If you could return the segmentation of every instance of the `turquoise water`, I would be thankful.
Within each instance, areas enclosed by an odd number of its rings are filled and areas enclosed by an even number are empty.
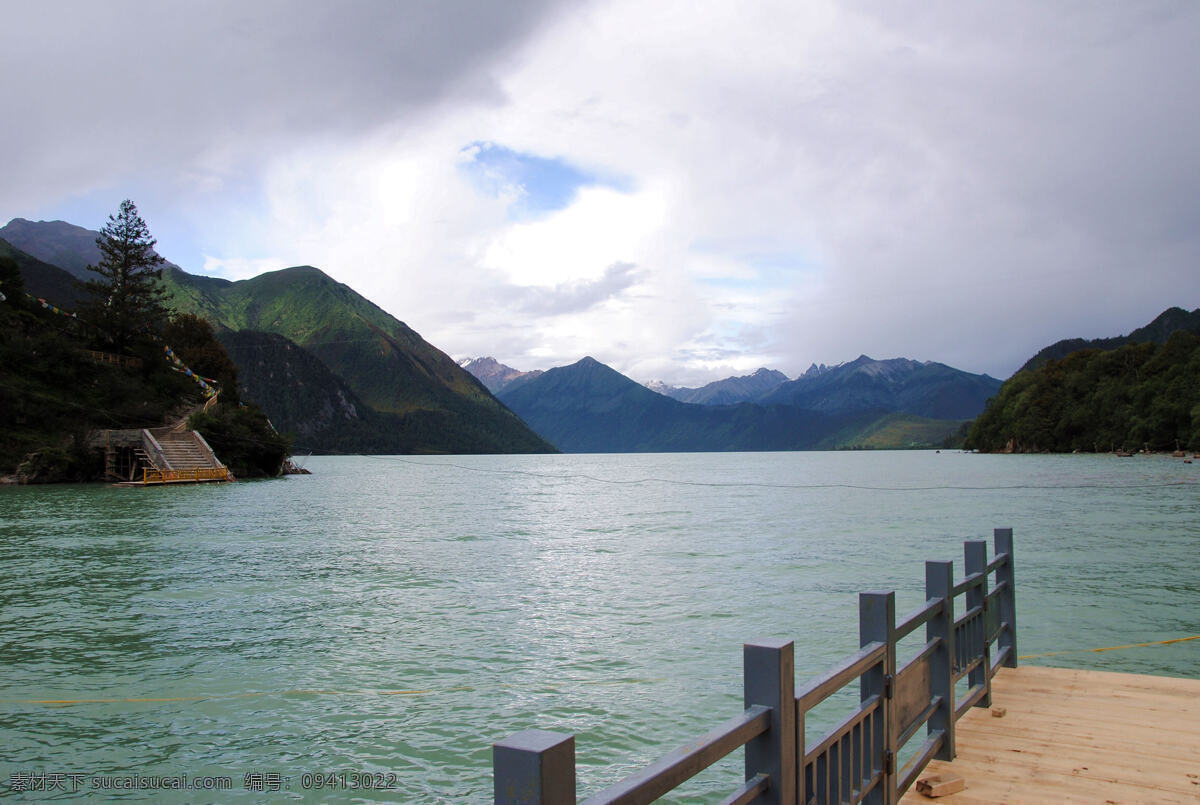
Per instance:
[[[137,489],[84,486],[0,488],[0,550],[7,579],[0,591],[0,796],[31,774],[77,774],[75,797],[161,801],[327,801],[486,802],[491,798],[490,743],[532,726],[575,733],[581,792],[594,791],[741,711],[741,642],[761,637],[794,638],[800,684],[856,648],[858,591],[895,588],[901,613],[920,603],[924,559],[961,559],[963,539],[989,539],[994,526],[1015,528],[1020,655],[1028,655],[1200,635],[1200,466],[1159,457],[1003,456],[910,452],[343,458],[309,459],[310,476],[224,485]],[[1200,640],[1165,646],[1036,658],[1027,662],[1143,673],[1196,675]],[[97,791],[96,775],[229,777],[231,791]],[[705,774],[680,799],[729,790],[741,774],[739,757]],[[314,774],[373,774],[391,790],[317,789]],[[279,792],[246,790],[264,781]]]

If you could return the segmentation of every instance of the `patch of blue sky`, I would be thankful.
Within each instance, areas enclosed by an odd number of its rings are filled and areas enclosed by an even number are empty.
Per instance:
[[[116,188],[110,187],[99,188],[65,198],[55,203],[36,210],[31,214],[35,219],[58,220],[93,230],[101,230],[107,223],[109,216],[116,214],[122,201],[127,198],[133,201],[141,218],[146,222],[151,237],[158,241],[155,250],[166,259],[190,271],[198,270],[203,261],[202,251],[188,228],[169,214],[164,192],[148,185],[133,185]]]
[[[64,198],[51,205],[31,211],[30,217],[47,220],[62,220],[72,224],[90,229],[98,230],[106,223],[108,215],[116,213],[125,196],[120,196],[121,191],[105,188],[92,190],[82,194]],[[135,205],[139,201],[134,199]]]
[[[516,151],[492,142],[474,142],[461,150],[471,158],[460,163],[460,169],[468,176],[479,191],[492,197],[509,200],[508,216],[516,220],[534,219],[569,206],[581,188],[591,186],[606,186],[627,193],[631,184],[626,180],[585,171],[560,158],[548,158]]]
[[[768,263],[759,265],[752,262],[743,264],[745,269],[743,273],[720,276],[703,277],[700,282],[710,287],[733,290],[771,290],[789,287],[797,283],[803,275],[812,273],[816,267],[806,263]]]
[[[784,287],[794,284],[800,276],[818,271],[821,267],[802,253],[730,246],[713,242],[696,242],[692,244],[692,251],[717,256],[738,266],[739,272],[720,276],[703,277],[699,282],[712,287],[730,289],[768,289]]]

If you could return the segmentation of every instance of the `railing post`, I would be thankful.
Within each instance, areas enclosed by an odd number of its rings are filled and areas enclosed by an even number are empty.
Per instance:
[[[880,783],[863,801],[872,805],[892,805],[895,801],[895,757],[897,737],[893,714],[891,688],[896,674],[895,627],[895,592],[862,592],[859,597],[860,648],[877,641],[886,644],[885,658],[882,669],[877,666],[863,674],[860,684],[860,701],[864,702],[878,694],[882,699],[883,730],[874,731],[869,768],[882,770]]]
[[[787,640],[766,640],[753,643],[745,643],[743,649],[744,679],[744,706],[763,705],[772,709],[769,731],[745,744],[745,777],[747,781],[762,773],[770,775],[770,788],[756,801],[768,805],[795,805],[797,778],[797,705],[794,689],[794,644]]]
[[[926,599],[941,599],[943,603],[942,614],[926,623],[926,641],[940,640],[940,647],[931,657],[931,686],[933,695],[942,697],[942,704],[928,721],[928,731],[942,730],[944,736],[942,745],[935,757],[940,760],[953,760],[956,753],[955,743],[956,705],[954,694],[953,662],[955,655],[954,641],[955,623],[953,608],[953,563],[944,561],[927,561],[925,567],[925,581]]]
[[[1002,630],[998,640],[998,648],[1002,651],[1008,648],[1008,653],[1004,661],[1004,667],[1017,668],[1017,637],[1015,603],[1015,573],[1013,555],[1013,528],[996,528],[994,532],[995,548],[996,554],[1007,554],[1007,560],[1002,567],[997,569],[997,583],[1007,585],[1000,599],[1000,622],[1008,626]]]
[[[977,648],[982,659],[981,664],[969,672],[969,684],[973,688],[981,684],[985,687],[983,697],[976,703],[977,707],[991,707],[991,672],[990,645],[987,638],[988,579],[987,574],[987,544],[983,541],[966,541],[964,545],[965,571],[968,576],[978,573],[984,574],[982,579],[966,591],[966,605],[969,611],[976,607],[981,607],[981,617],[976,620],[978,625],[971,638],[973,648]]]
[[[493,744],[494,804],[499,805],[576,805],[575,757],[574,735],[534,729],[520,732]]]

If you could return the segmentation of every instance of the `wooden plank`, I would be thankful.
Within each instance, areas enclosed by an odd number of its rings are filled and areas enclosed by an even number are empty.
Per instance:
[[[965,787],[965,781],[960,777],[948,775],[927,775],[918,780],[915,787],[918,793],[928,798],[938,798],[962,791]]]
[[[993,681],[993,701],[1008,710],[1004,718],[993,718],[987,709],[974,709],[957,722],[957,759],[931,762],[924,775],[954,775],[964,779],[967,789],[938,799],[945,803],[1054,802],[1119,802],[1200,803],[1200,680],[1026,666],[1002,671]],[[929,801],[912,790],[900,802],[910,805]]]
[[[1073,801],[1106,802],[1197,802],[1196,788],[1187,784],[1192,782],[1183,775],[1178,779],[1132,777],[1117,769],[1115,774],[1097,772],[1090,767],[1077,767],[1069,772],[1058,772],[1037,768],[1026,768],[1022,774],[1001,775],[995,767],[971,765],[964,770],[962,761],[951,764],[940,761],[931,764],[925,773],[944,774],[957,766],[966,783],[968,795],[977,801],[1012,802],[1050,802]],[[911,792],[901,801],[905,803],[920,802],[922,798]],[[948,802],[960,802],[956,794],[942,800]]]

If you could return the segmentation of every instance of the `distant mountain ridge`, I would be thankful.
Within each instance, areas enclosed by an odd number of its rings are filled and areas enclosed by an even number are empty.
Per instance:
[[[765,450],[942,446],[962,430],[963,423],[977,416],[1001,384],[998,380],[957,370],[939,363],[901,359],[875,360],[864,355],[849,363],[832,366],[813,364],[803,375],[790,382],[782,372],[762,368],[751,375],[729,378],[696,389],[674,388],[662,383],[638,384],[592,358],[542,373],[524,373],[488,358],[463,361],[464,366],[495,385],[498,397],[544,437],[567,452],[594,452],[671,450]]]
[[[856,433],[881,416],[884,412],[814,412],[781,406],[765,407],[748,403],[728,406],[710,406],[684,403],[656,393],[588,356],[569,366],[554,368],[523,384],[502,391],[499,397],[534,429],[565,452],[670,452],[800,450],[836,446],[838,433]]]
[[[783,383],[788,382],[788,377],[782,372],[765,368],[760,368],[752,374],[738,377],[731,377],[709,383],[699,388],[679,388],[667,386],[661,383],[656,385],[646,384],[648,388],[682,402],[709,405],[726,405],[757,400]]]
[[[696,389],[676,388],[660,383],[647,384],[648,388],[682,402],[712,405],[752,402],[764,405],[783,405],[815,411],[835,412],[877,410],[910,414],[917,417],[940,420],[971,419],[983,410],[987,400],[997,392],[1002,382],[986,375],[975,375],[935,362],[920,362],[902,358],[878,360],[862,355],[854,361],[833,366],[813,364],[805,373],[791,381],[781,372],[763,368],[748,376],[727,378]]]
[[[967,420],[979,414],[1001,386],[1001,381],[986,375],[971,374],[936,362],[920,362],[902,358],[878,360],[862,355],[854,361],[837,366],[811,369],[799,378],[782,384],[758,398],[757,402],[766,405],[787,405],[818,411],[884,410],[940,420]]]
[[[96,264],[102,258],[95,241],[99,233],[61,220],[36,222],[21,218],[14,218],[0,230],[0,237],[19,249],[80,279],[89,279],[87,266]]]
[[[542,374],[542,370],[521,371],[501,363],[492,357],[465,358],[458,363],[477,379],[493,394],[497,394],[503,389],[514,383],[534,378]]]
[[[238,282],[189,274],[173,264],[164,265],[163,279],[173,308],[205,317],[220,331],[259,331],[286,338],[260,347],[252,360],[271,363],[265,350],[274,349],[282,362],[293,344],[308,351],[349,388],[363,405],[362,418],[384,431],[373,447],[363,435],[361,422],[349,443],[341,445],[331,432],[316,440],[325,451],[376,452],[398,442],[411,445],[405,452],[545,452],[553,449],[499,402],[475,378],[401,322],[350,288],[311,266],[291,267]],[[60,260],[86,275],[86,265],[96,259],[95,233],[64,222],[34,222],[16,219],[0,230],[0,237],[14,237],[21,245],[16,247],[43,261]],[[280,391],[281,396],[304,397],[294,385],[332,383],[326,373],[316,372],[310,361],[296,360],[293,352],[289,370],[278,375],[293,384],[293,391]],[[270,384],[263,384],[256,400],[281,430],[304,430],[305,424],[289,415],[279,399],[273,399]],[[244,378],[254,378],[261,366],[250,366],[241,345],[230,343],[232,356]],[[381,423],[364,410],[400,416]]]

